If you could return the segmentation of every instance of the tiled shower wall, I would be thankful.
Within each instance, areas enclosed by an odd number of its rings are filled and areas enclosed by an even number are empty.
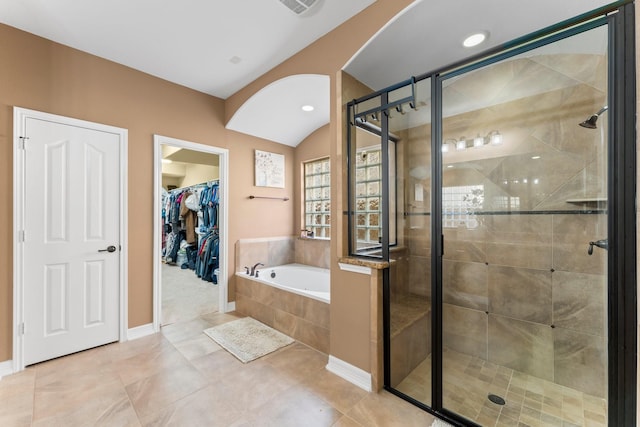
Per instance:
[[[490,215],[480,218],[478,228],[471,230],[445,230],[445,252],[443,266],[444,342],[447,347],[599,397],[606,397],[606,276],[606,251],[596,248],[592,256],[587,255],[588,242],[606,234],[606,216],[597,214],[551,214],[547,215]]]
[[[245,266],[250,267],[257,263],[265,264],[265,266],[274,266],[293,263],[297,263],[325,268],[329,268],[329,254],[330,240],[326,239],[313,239],[301,238],[290,236],[283,237],[260,238],[254,239],[242,239],[237,241],[235,246],[236,256],[236,271],[243,271]]]

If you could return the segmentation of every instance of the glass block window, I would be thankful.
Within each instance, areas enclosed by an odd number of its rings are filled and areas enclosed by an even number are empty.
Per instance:
[[[463,186],[443,187],[442,192],[443,227],[448,228],[456,228],[462,226],[472,229],[478,227],[478,223],[475,212],[483,210],[484,200],[484,185],[473,185],[471,186]]]
[[[314,233],[314,237],[326,238],[330,238],[330,197],[330,162],[328,158],[318,160],[304,163],[305,201],[305,229]]]
[[[380,242],[382,222],[381,213],[382,191],[382,162],[381,149],[369,151],[361,151],[357,153],[355,165],[355,208],[356,222],[355,226],[357,237],[358,248],[363,249],[368,247],[379,246]]]

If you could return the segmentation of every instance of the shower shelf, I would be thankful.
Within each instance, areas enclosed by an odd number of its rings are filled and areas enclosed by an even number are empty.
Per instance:
[[[571,199],[567,199],[566,202],[569,203],[607,203],[607,198],[601,197],[593,197],[595,198],[591,198]]]

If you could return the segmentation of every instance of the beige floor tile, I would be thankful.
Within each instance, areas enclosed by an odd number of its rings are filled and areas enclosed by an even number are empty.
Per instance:
[[[45,382],[41,382],[37,376],[34,398],[34,410],[33,421],[37,421],[55,417],[59,415],[66,415],[76,412],[83,404],[99,402],[107,406],[111,404],[113,398],[102,400],[104,395],[111,396],[117,395],[126,396],[123,392],[123,385],[118,375],[112,370],[103,371],[90,369],[82,372],[76,371],[70,375],[64,375],[66,370],[62,369],[53,379],[53,375],[48,375]]]
[[[191,364],[202,373],[209,383],[218,383],[230,373],[244,368],[244,364],[225,350],[222,350],[191,360]]]
[[[293,381],[298,382],[304,381],[310,376],[315,374],[320,371],[325,370],[328,360],[327,355],[298,342],[296,342],[264,357],[263,360],[269,363]]]
[[[246,416],[232,426],[260,426],[297,427],[301,426],[310,427],[328,427],[333,425],[344,415],[323,400],[302,386],[295,386],[282,393],[278,394],[255,410],[251,411],[251,415]]]
[[[34,427],[69,426],[132,426],[140,426],[138,418],[124,389],[120,387],[86,396],[74,405],[59,409],[48,416],[36,420],[33,424]]]
[[[0,425],[5,426],[14,426],[18,427],[25,426],[30,426],[33,414],[33,397],[35,389],[35,384],[36,372],[35,368],[29,368],[19,373],[4,377],[0,382],[0,421]]]
[[[52,383],[60,381],[67,381],[71,377],[78,375],[82,375],[89,372],[98,373],[105,373],[113,369],[110,358],[108,346],[102,346],[47,361],[32,366],[36,369],[36,388]]]
[[[204,330],[212,326],[213,323],[201,317],[187,321],[164,326],[161,329],[161,333],[167,340],[173,344],[175,344],[185,340],[192,339],[200,336]]]
[[[350,410],[368,394],[366,391],[350,383],[325,369],[323,369],[308,378],[303,384],[306,388],[323,399],[342,413],[346,413]]]
[[[162,345],[154,351],[142,352],[136,355],[113,363],[115,369],[125,386],[163,371],[172,370],[188,366],[188,362],[182,354],[171,345]]]
[[[127,386],[126,390],[133,405],[139,417],[145,418],[161,410],[165,407],[190,394],[207,386],[208,384],[203,375],[191,366],[184,366],[179,368],[160,372],[150,377],[142,379],[134,383]]]
[[[236,312],[221,313],[219,312],[213,312],[200,316],[200,318],[206,321],[211,327],[244,317],[246,317]]]
[[[174,346],[187,360],[191,360],[223,349],[222,347],[209,337],[203,333],[199,336],[194,338],[178,342]]]
[[[171,404],[157,413],[151,415],[143,420],[143,426],[205,426],[209,427],[224,426],[228,426],[243,416],[241,412],[234,408],[230,401],[232,397],[227,395],[223,390],[215,385],[211,385],[193,393]]]
[[[224,388],[227,394],[233,397],[232,401],[234,406],[241,411],[253,411],[287,390],[295,384],[295,382],[272,366],[264,361],[259,360],[248,363],[241,369],[229,372],[216,385]]]
[[[383,391],[379,393],[370,393],[351,409],[346,415],[364,426],[373,427],[392,427],[429,426],[433,422],[434,417],[426,412],[394,396],[387,392]]]
[[[106,353],[112,362],[116,362],[125,359],[136,356],[142,353],[146,353],[159,351],[165,348],[171,348],[171,344],[161,333],[155,333],[150,335],[137,339],[120,343],[115,343],[106,347]]]
[[[360,424],[351,418],[345,415],[344,415],[332,426],[335,427],[365,427]]]

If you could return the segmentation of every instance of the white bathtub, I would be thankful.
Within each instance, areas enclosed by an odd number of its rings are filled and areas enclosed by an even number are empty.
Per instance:
[[[252,277],[244,272],[237,272],[236,275],[287,291],[312,298],[326,303],[330,303],[330,279],[329,270],[327,269],[301,264],[287,264],[279,266],[260,268],[258,277]]]

